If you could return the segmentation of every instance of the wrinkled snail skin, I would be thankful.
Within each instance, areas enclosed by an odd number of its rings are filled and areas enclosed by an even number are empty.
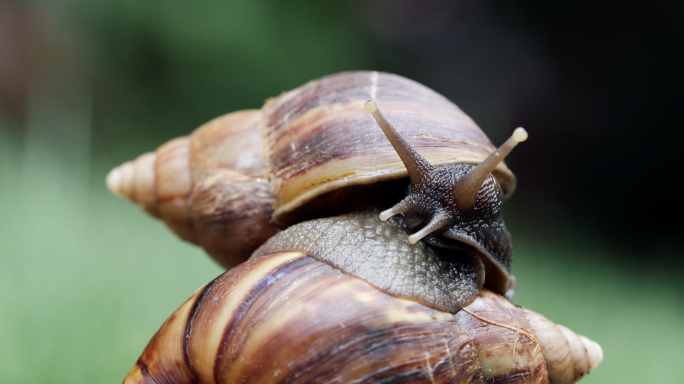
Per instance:
[[[429,246],[422,242],[413,245],[408,242],[409,230],[400,217],[393,217],[386,221],[379,220],[378,211],[372,210],[351,213],[327,218],[310,220],[295,225],[279,233],[270,239],[253,254],[252,258],[281,251],[300,251],[332,266],[347,274],[360,278],[382,291],[395,297],[408,299],[442,311],[455,312],[474,301],[485,283],[485,268],[481,259],[470,247],[461,246],[458,250],[443,250]]]
[[[499,295],[484,289],[473,303],[455,314],[441,311],[383,293],[368,283],[299,252],[273,253],[253,259],[225,273],[199,290],[172,315],[155,335],[125,380],[125,384],[150,383],[226,383],[473,383],[574,383],[600,363],[603,354],[597,344],[528,310],[515,306]]]
[[[360,187],[403,178],[408,175],[406,167],[373,118],[362,106],[369,99],[375,100],[409,144],[434,166],[479,164],[496,149],[478,126],[452,102],[425,86],[397,75],[375,72],[347,72],[318,79],[267,101],[261,110],[238,111],[218,118],[204,125],[187,137],[175,139],[163,145],[153,153],[146,154],[111,171],[107,178],[107,186],[113,191],[138,204],[150,214],[161,219],[182,238],[201,246],[224,267],[229,268],[244,260],[277,230],[305,220],[344,213],[345,199]],[[502,161],[491,172],[503,199],[515,189],[515,177]],[[388,207],[396,201],[385,201]]]

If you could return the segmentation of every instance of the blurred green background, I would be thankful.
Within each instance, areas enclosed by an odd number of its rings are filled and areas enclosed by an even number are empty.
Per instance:
[[[120,383],[160,324],[195,290],[222,272],[200,249],[181,241],[160,223],[106,190],[103,179],[109,169],[227,112],[260,106],[265,99],[319,77],[344,70],[373,69],[398,73],[421,82],[449,97],[474,118],[497,144],[516,126],[526,126],[531,138],[507,161],[520,178],[517,193],[506,205],[507,221],[516,241],[514,271],[520,285],[515,301],[602,344],[606,359],[583,383],[679,383],[684,355],[684,310],[681,239],[681,189],[675,186],[681,172],[675,169],[682,133],[683,3],[663,0],[620,3],[577,1],[380,1],[249,1],[73,0],[33,2],[0,0],[0,383]]]

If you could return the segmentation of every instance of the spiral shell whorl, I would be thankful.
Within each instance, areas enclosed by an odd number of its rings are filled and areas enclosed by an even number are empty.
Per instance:
[[[145,153],[132,161],[126,162],[110,171],[106,178],[106,184],[109,190],[118,195],[122,196],[139,205],[150,214],[158,218],[159,216],[154,188],[155,177],[154,176],[154,165],[156,161],[156,153]]]
[[[152,215],[163,220],[180,238],[201,246],[225,268],[230,268],[247,259],[252,252],[277,230],[270,221],[272,197],[265,172],[265,164],[261,155],[260,111],[249,110],[236,112],[216,118],[196,130],[191,136],[174,139],[161,146],[153,153],[147,153],[112,170],[108,175],[106,181],[108,188],[116,194],[126,197]]]
[[[571,383],[582,378],[575,373],[597,366],[601,349],[593,342],[559,326],[560,331],[538,332],[540,323],[554,327],[551,322],[530,311],[515,307],[500,296],[485,290],[472,305],[454,315],[429,308],[408,300],[397,299],[381,292],[362,280],[347,275],[302,253],[291,252],[272,254],[248,261],[221,276],[198,291],[170,317],[153,338],[125,380],[124,384],[169,382],[180,383],[312,383],[383,382],[404,383]]]
[[[150,214],[165,221],[170,228],[185,240],[199,244],[190,218],[189,196],[192,189],[192,182],[188,158],[189,137],[182,137],[167,142],[153,153],[146,153],[133,160],[113,169],[108,175],[106,181],[108,188],[113,192],[124,197],[137,204]]]
[[[555,324],[541,315],[529,310],[524,309],[525,315],[540,341],[549,369],[550,383],[573,383],[580,380],[590,371],[596,368],[603,359],[603,353],[599,344],[583,336],[576,334],[564,326]]]

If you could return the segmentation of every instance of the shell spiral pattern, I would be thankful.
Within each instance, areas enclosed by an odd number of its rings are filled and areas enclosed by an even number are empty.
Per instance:
[[[261,154],[261,136],[259,128],[261,113],[258,109],[236,112],[219,117],[207,123],[188,136],[171,140],[152,153],[147,153],[112,170],[107,177],[107,185],[110,190],[131,200],[153,216],[161,219],[182,239],[201,246],[223,267],[230,268],[245,260],[254,250],[276,232],[276,227],[271,222],[273,200],[265,171],[266,166]]]
[[[145,383],[227,383],[574,383],[600,363],[603,355],[598,344],[548,320],[534,312],[514,306],[502,297],[484,289],[473,303],[455,314],[444,312],[385,294],[361,279],[350,276],[303,253],[287,252],[266,255],[249,261],[220,276],[199,290],[172,315],[155,335],[125,380],[124,384]]]

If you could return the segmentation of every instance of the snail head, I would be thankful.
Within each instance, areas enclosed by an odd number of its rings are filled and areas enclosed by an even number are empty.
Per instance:
[[[501,213],[502,194],[498,183],[491,173],[519,142],[525,141],[528,135],[524,128],[517,128],[508,140],[478,165],[463,164],[434,167],[411,147],[384,116],[374,100],[368,100],[363,107],[373,115],[406,167],[411,182],[407,196],[393,207],[380,213],[380,219],[384,221],[397,214],[404,213],[407,227],[416,228],[423,224],[422,228],[409,236],[410,243],[414,244],[423,238],[433,233],[442,233],[449,237],[482,246],[478,243],[489,243],[488,236],[478,236],[476,232],[483,230],[491,232],[501,233],[500,229],[505,229]]]

